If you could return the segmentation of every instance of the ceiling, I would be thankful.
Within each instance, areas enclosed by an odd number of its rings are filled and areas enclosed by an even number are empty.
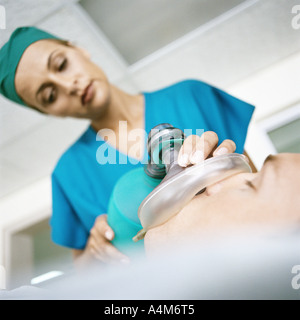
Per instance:
[[[249,0],[245,1],[233,0],[224,1],[218,0],[182,0],[153,1],[141,0],[103,0],[99,1],[85,0],[80,1],[90,12],[95,12],[96,22],[84,13],[76,0],[20,0],[14,1],[0,0],[0,4],[6,8],[7,30],[0,30],[0,46],[4,43],[15,28],[22,25],[36,25],[59,35],[87,48],[91,53],[95,62],[100,64],[113,82],[130,91],[134,91],[138,88],[128,75],[131,64],[136,62],[194,29],[207,24],[242,2],[248,4],[238,15],[221,23],[218,30],[211,27],[209,37],[202,35],[205,47],[201,48],[202,58],[207,60],[215,54],[216,44],[221,44],[222,50],[218,49],[221,60],[224,52],[226,68],[220,70],[218,76],[220,80],[228,74],[228,70],[244,70],[243,75],[250,74],[267,65],[267,60],[259,64],[259,55],[254,58],[250,51],[265,52],[264,59],[272,56],[273,61],[286,57],[300,50],[299,32],[292,29],[290,23],[291,6],[297,4],[297,0]],[[76,139],[87,126],[89,122],[70,119],[60,119],[42,115],[28,109],[17,106],[0,97],[0,197],[5,196],[42,178],[50,175],[60,154]],[[239,39],[239,29],[243,21],[248,25],[243,27],[257,31],[247,53],[241,50],[238,40],[231,48],[236,54],[244,55],[248,62],[238,61],[226,56],[226,44],[221,37],[214,36],[214,31],[219,34],[228,27],[232,35]],[[156,79],[150,78],[156,84],[163,79],[163,68]],[[265,20],[262,15],[259,22],[254,19],[259,12],[266,12]],[[97,10],[91,10],[91,2],[97,3]],[[212,68],[218,63],[215,59],[212,63]],[[184,50],[194,50],[191,45]],[[209,68],[205,70],[209,76]],[[139,76],[143,70],[138,70]],[[266,28],[261,27],[265,23]]]
[[[244,2],[244,0],[183,0],[126,0],[101,1],[87,0],[81,0],[79,2],[115,46],[129,64],[133,64],[164,46],[181,37],[202,25],[208,22],[238,5]]]

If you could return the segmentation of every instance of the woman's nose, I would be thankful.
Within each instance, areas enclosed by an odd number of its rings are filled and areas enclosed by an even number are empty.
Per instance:
[[[79,93],[80,89],[78,84],[78,80],[76,79],[70,79],[70,81],[68,83],[68,87],[66,89],[70,95],[75,95]]]
[[[82,95],[84,90],[84,89],[80,84],[78,77],[66,77],[59,75],[61,76],[55,76],[55,78],[54,80],[58,87],[59,87],[68,95]]]

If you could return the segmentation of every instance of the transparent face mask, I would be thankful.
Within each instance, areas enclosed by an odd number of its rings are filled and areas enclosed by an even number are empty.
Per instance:
[[[135,241],[142,239],[147,231],[151,228],[158,226],[164,223],[179,212],[185,205],[191,201],[196,194],[200,193],[207,187],[236,174],[243,173],[250,173],[251,169],[245,156],[240,154],[228,154],[214,157],[206,160],[199,164],[187,168],[183,168],[177,164],[177,158],[183,139],[177,137],[172,140],[172,148],[165,148],[166,152],[162,152],[165,141],[161,140],[161,134],[157,143],[160,147],[155,148],[151,155],[154,160],[154,164],[149,164],[147,169],[145,170],[147,174],[157,174],[158,170],[156,165],[159,161],[159,153],[161,159],[167,157],[172,160],[165,166],[167,173],[161,182],[143,201],[139,207],[138,214],[143,229],[132,239]]]

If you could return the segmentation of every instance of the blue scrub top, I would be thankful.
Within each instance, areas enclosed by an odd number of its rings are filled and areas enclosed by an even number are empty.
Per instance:
[[[81,137],[62,155],[53,172],[52,178],[53,211],[51,220],[52,234],[52,240],[60,245],[76,249],[84,249],[89,235],[89,231],[93,227],[96,217],[107,212],[109,199],[114,186],[121,176],[131,170],[142,166],[147,158],[147,150],[145,150],[143,163],[135,161],[120,152],[107,143],[94,131],[92,127],[88,127]],[[220,90],[198,80],[186,80],[163,89],[149,93],[144,93],[145,101],[145,129],[148,134],[153,127],[161,123],[169,123],[188,134],[196,134],[200,130],[217,132],[220,142],[226,139],[232,139],[236,144],[238,154],[243,152],[248,126],[254,110],[253,106],[238,99]],[[117,164],[101,164],[100,154],[105,148],[107,153],[115,156]]]

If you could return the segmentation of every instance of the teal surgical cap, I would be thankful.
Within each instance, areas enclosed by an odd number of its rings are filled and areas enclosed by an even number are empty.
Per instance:
[[[55,36],[34,27],[22,27],[15,30],[12,34],[9,40],[0,50],[0,93],[8,99],[24,106],[27,106],[24,102],[19,96],[16,91],[15,84],[15,76],[17,68],[23,54],[28,47],[35,42],[45,39],[60,39]]]

